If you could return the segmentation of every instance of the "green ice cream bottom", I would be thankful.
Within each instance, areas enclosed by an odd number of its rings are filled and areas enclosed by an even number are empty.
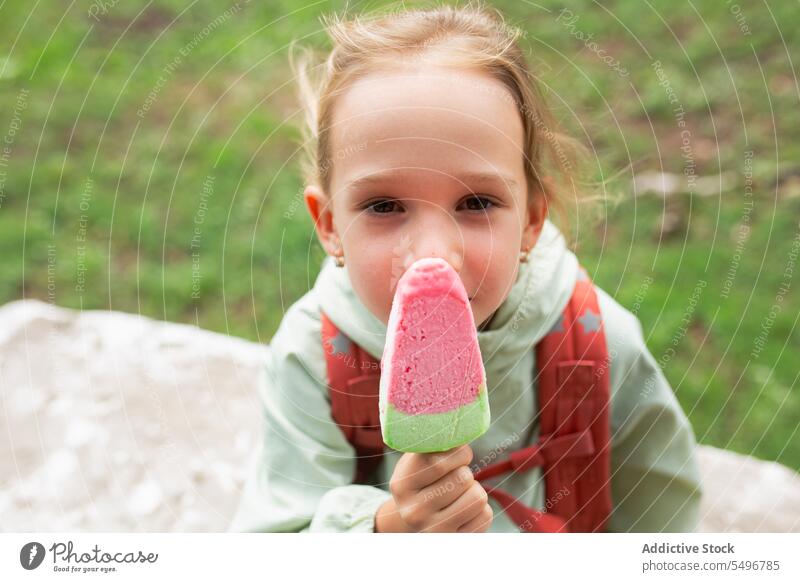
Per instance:
[[[385,415],[381,423],[383,439],[387,446],[402,452],[438,452],[448,450],[472,441],[486,432],[490,424],[490,411],[485,383],[480,387],[476,398],[470,403],[446,412],[427,414],[409,415],[395,408],[391,403],[387,403]]]

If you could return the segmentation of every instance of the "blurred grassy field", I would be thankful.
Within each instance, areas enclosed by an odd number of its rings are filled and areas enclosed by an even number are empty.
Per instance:
[[[0,304],[27,296],[74,308],[124,310],[268,342],[287,307],[313,284],[322,254],[302,204],[295,121],[298,114],[286,58],[287,43],[295,37],[317,47],[327,46],[318,16],[341,8],[345,2],[172,2],[0,3],[0,140]],[[606,210],[606,220],[592,225],[580,214],[573,220],[578,253],[598,284],[639,315],[651,350],[664,369],[701,442],[800,467],[799,330],[798,268],[793,240],[800,230],[800,93],[793,63],[800,62],[795,2],[730,3],[707,0],[690,3],[572,2],[567,13],[558,2],[544,1],[535,6],[509,1],[493,2],[525,33],[524,44],[548,89],[559,119],[595,152],[597,177],[619,176],[610,185],[626,194],[623,202]],[[687,178],[671,196],[633,195],[631,173],[664,172],[681,175],[689,166],[718,185],[709,196],[694,192]],[[691,159],[680,149],[688,129]],[[351,2],[353,8],[384,4]]]

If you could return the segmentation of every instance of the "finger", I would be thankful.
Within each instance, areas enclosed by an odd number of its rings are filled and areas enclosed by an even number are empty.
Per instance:
[[[482,511],[483,506],[487,504],[488,496],[486,492],[478,482],[474,482],[462,495],[451,504],[439,512],[432,521],[437,529],[442,528],[441,531],[457,531],[457,529],[477,516]]]
[[[439,480],[419,491],[418,496],[420,500],[433,510],[439,510],[448,506],[452,503],[466,491],[474,481],[473,474],[470,468],[466,465],[457,468],[446,475]]]
[[[471,463],[473,453],[468,444],[444,452],[430,453],[409,453],[408,470],[408,486],[413,489],[420,490],[437,481],[458,467]]]
[[[458,528],[458,533],[485,533],[489,528],[493,520],[493,511],[490,505],[486,504],[480,513],[471,520]]]

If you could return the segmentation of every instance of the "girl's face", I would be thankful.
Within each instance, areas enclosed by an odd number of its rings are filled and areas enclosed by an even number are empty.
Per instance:
[[[470,299],[476,325],[486,322],[507,296],[517,277],[520,251],[535,246],[546,212],[541,195],[529,206],[524,166],[523,129],[521,118],[505,85],[482,73],[442,67],[427,68],[423,71],[401,70],[371,74],[351,85],[336,101],[331,138],[331,196],[314,186],[307,186],[304,197],[322,243],[329,254],[343,254],[353,288],[366,307],[383,322],[387,324],[397,281],[414,260],[423,257],[439,257],[448,261],[459,274]]]

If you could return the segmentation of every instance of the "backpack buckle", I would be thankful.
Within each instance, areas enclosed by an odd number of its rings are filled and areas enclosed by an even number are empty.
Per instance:
[[[592,435],[591,430],[587,429],[582,431],[568,434],[554,438],[550,435],[545,435],[540,438],[538,445],[542,448],[542,452],[548,464],[551,464],[563,459],[593,455],[595,451],[594,441]]]

